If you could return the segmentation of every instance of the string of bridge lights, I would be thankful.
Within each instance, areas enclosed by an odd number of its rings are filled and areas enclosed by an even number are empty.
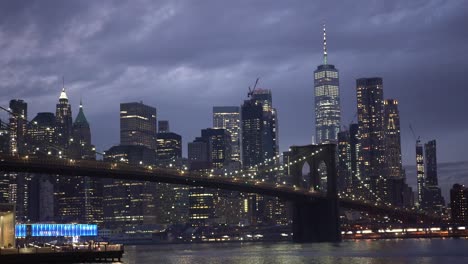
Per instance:
[[[265,162],[265,161],[256,165],[252,166],[245,170],[240,172],[237,171],[223,174],[226,176],[239,177],[251,177],[252,179],[260,174],[264,172],[272,172],[285,169],[285,168],[290,167],[295,164],[299,162],[303,161],[310,157],[312,157],[320,153],[323,149],[321,147],[320,149],[313,152],[307,156],[305,156],[301,157],[296,160],[290,161],[285,164],[276,166],[271,168],[264,168],[260,170],[258,170],[259,165],[260,166],[264,166]],[[268,159],[265,160],[267,161],[273,160],[282,156],[283,156],[283,154],[279,154],[272,158]],[[253,170],[255,167],[256,171],[249,172],[249,170]]]

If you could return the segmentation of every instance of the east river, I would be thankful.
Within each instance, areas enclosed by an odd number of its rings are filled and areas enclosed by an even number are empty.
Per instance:
[[[140,264],[153,263],[193,264],[236,264],[240,263],[257,264],[284,263],[292,264],[297,263],[341,263],[345,264],[370,263],[382,264],[387,263],[419,263],[423,264],[436,263],[450,264],[457,263],[468,263],[468,239],[458,238],[439,238],[435,239],[409,239],[375,240],[350,240],[339,243],[295,244],[290,242],[270,243],[215,243],[195,244],[149,245],[125,246],[125,254],[122,262],[131,264],[136,263]]]

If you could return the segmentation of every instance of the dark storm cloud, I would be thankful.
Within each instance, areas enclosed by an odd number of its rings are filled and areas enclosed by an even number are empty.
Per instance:
[[[468,122],[464,114],[468,112],[467,96],[468,44],[468,5],[466,1],[435,1],[4,1],[0,3],[0,62],[1,104],[5,106],[10,98],[26,99],[30,106],[30,119],[39,111],[54,111],[61,84],[61,75],[65,76],[67,90],[75,111],[80,97],[84,100],[86,113],[92,126],[93,140],[100,150],[118,143],[118,111],[120,102],[141,100],[157,107],[159,118],[170,119],[173,130],[183,135],[185,143],[196,137],[201,129],[211,126],[211,106],[216,105],[240,105],[246,96],[247,87],[260,75],[262,87],[272,89],[274,105],[279,112],[281,150],[291,145],[309,143],[313,134],[313,71],[321,61],[321,22],[326,21],[328,29],[329,59],[340,71],[340,85],[344,126],[352,121],[356,111],[355,78],[378,76],[384,77],[385,98],[398,98],[402,123],[403,154],[405,163],[414,164],[414,139],[408,129],[410,122],[423,140],[438,139],[440,161],[466,160]]]

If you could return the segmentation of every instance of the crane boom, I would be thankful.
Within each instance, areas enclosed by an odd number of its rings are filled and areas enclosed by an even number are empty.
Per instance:
[[[253,88],[252,90],[250,86],[249,87],[248,97],[251,97],[253,94],[256,88],[260,78],[257,78]]]

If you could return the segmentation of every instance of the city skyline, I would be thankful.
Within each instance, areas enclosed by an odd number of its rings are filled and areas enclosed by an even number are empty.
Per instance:
[[[5,23],[12,23],[26,14],[28,18],[19,28],[9,27],[15,34],[2,28],[6,40],[11,35],[8,52],[0,53],[0,62],[5,68],[3,92],[0,101],[5,107],[12,98],[24,99],[30,106],[29,116],[45,111],[52,112],[64,76],[73,112],[77,111],[78,101],[82,97],[97,149],[104,150],[118,142],[118,133],[107,134],[104,128],[116,130],[118,126],[118,106],[120,102],[141,101],[157,108],[161,118],[171,120],[172,130],[189,140],[195,137],[200,129],[211,127],[211,107],[217,105],[240,105],[247,93],[247,88],[257,76],[261,76],[260,88],[271,89],[279,112],[281,152],[290,145],[310,143],[315,132],[313,125],[305,122],[301,131],[293,129],[293,119],[313,120],[313,69],[320,63],[322,54],[321,25],[324,19],[327,23],[331,54],[330,59],[340,70],[343,125],[353,119],[355,107],[354,78],[376,76],[385,79],[386,97],[400,100],[403,164],[408,165],[414,164],[414,140],[408,128],[410,122],[423,140],[438,139],[440,162],[463,160],[463,133],[467,130],[459,115],[464,112],[454,108],[467,106],[455,103],[463,97],[445,98],[445,94],[464,93],[459,84],[465,76],[456,73],[466,68],[465,63],[456,56],[463,53],[462,41],[444,43],[449,49],[443,49],[434,39],[456,40],[466,36],[450,25],[463,23],[461,2],[443,3],[442,11],[437,15],[434,11],[438,3],[425,3],[417,9],[412,4],[384,5],[375,4],[360,11],[371,15],[369,19],[352,17],[348,26],[345,19],[337,19],[338,11],[329,9],[315,18],[310,15],[332,5],[320,4],[303,7],[277,5],[264,7],[248,6],[254,10],[262,8],[259,16],[249,17],[255,22],[245,33],[246,26],[210,25],[202,17],[203,13],[218,6],[199,6],[185,21],[199,22],[192,26],[203,26],[202,35],[215,36],[219,44],[214,46],[200,38],[195,38],[194,50],[185,51],[184,56],[171,54],[183,46],[170,48],[173,41],[189,37],[190,23],[176,23],[177,19],[186,14],[189,3],[165,4],[147,10],[135,9],[131,11],[147,16],[141,21],[127,17],[117,18],[122,6],[109,7],[107,2],[96,4],[79,4],[66,8],[57,2],[56,7],[61,15],[48,17],[49,10],[40,5],[4,4],[2,10],[19,16],[5,16]],[[115,48],[104,52],[105,42],[114,40],[115,34],[112,30],[123,22],[128,22],[123,30],[136,39],[118,41]],[[177,116],[176,106],[183,104],[189,107],[186,121]],[[246,7],[240,4],[233,7],[228,16],[237,17]],[[426,60],[435,61],[442,65],[457,65],[448,73]],[[431,13],[425,23],[406,23],[422,17],[423,11]],[[242,39],[243,33],[252,38],[248,43],[237,42],[231,43],[229,38]],[[367,39],[376,37],[372,44],[358,45],[354,39]],[[441,94],[423,92],[442,86],[448,92]],[[407,42],[388,41],[392,38],[408,39],[412,32],[416,36]],[[43,31],[47,25],[54,34],[49,41]],[[13,45],[21,44],[28,52],[21,54]],[[79,14],[88,18],[86,22],[75,20]],[[432,79],[435,71],[444,84]],[[146,31],[137,32],[141,25],[148,25]],[[375,65],[375,60],[388,61],[383,65]],[[164,17],[157,21],[151,15],[158,14]],[[431,56],[420,57],[422,51],[428,52]],[[421,33],[427,33],[426,38],[417,38]],[[145,51],[148,56],[146,61],[141,57]],[[196,125],[188,120],[197,120]],[[115,51],[126,51],[119,55]],[[156,60],[166,58],[162,63]]]

